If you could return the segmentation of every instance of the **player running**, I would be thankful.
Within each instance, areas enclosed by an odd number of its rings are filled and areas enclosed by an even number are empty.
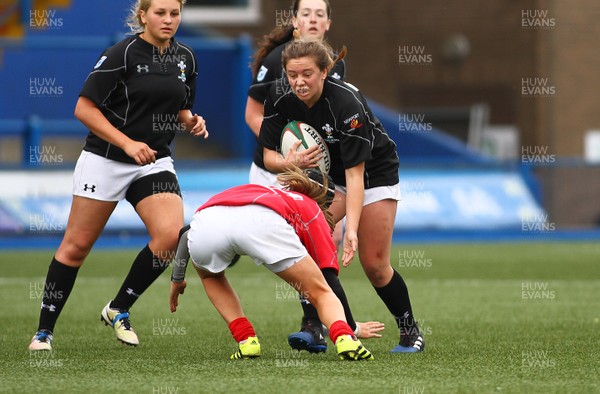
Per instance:
[[[331,157],[331,167],[330,174],[336,184],[336,198],[329,209],[337,222],[346,216],[346,228],[344,239],[343,265],[348,266],[357,250],[364,271],[379,296],[393,315],[400,330],[400,342],[391,352],[418,352],[424,350],[423,337],[414,318],[407,287],[401,275],[391,267],[390,254],[395,215],[400,195],[398,171],[399,161],[395,144],[386,133],[379,121],[373,114],[364,97],[356,87],[328,76],[328,72],[334,66],[333,53],[329,46],[317,40],[305,40],[299,39],[289,44],[283,52],[282,61],[291,90],[281,91],[272,86],[265,102],[265,112],[259,137],[264,149],[264,163],[271,172],[281,172],[294,163],[304,168],[315,167],[320,155],[311,155],[319,148],[315,146],[300,153],[291,151],[284,159],[279,152],[281,130],[291,120],[302,121],[314,127],[321,135],[328,146]]]
[[[179,27],[184,0],[138,0],[132,10],[130,25],[134,34],[104,51],[84,83],[74,114],[90,131],[74,172],[72,205],[64,237],[49,267],[45,283],[45,291],[41,307],[38,329],[29,346],[29,350],[51,350],[54,327],[74,285],[78,271],[120,200],[126,199],[134,208],[148,230],[150,242],[136,257],[126,278],[113,300],[107,303],[101,313],[101,320],[114,329],[118,340],[128,345],[136,346],[140,342],[129,320],[129,308],[166,268],[176,249],[179,229],[183,226],[183,205],[169,145],[177,133],[188,132],[195,136],[208,137],[204,119],[190,111],[193,106],[196,88],[197,62],[191,49],[173,38]]]
[[[327,284],[319,268],[339,269],[336,251],[331,236],[334,223],[330,214],[324,214],[334,194],[333,190],[328,190],[320,172],[314,171],[315,180],[311,180],[299,168],[290,168],[278,178],[284,189],[252,184],[235,187],[214,196],[198,209],[189,227],[183,229],[174,264],[170,295],[171,312],[175,312],[178,305],[178,296],[183,293],[186,286],[184,275],[190,255],[203,284],[208,297],[228,325],[232,335],[238,344],[238,349],[230,359],[259,357],[261,353],[260,343],[252,325],[245,316],[238,296],[227,280],[224,272],[236,255],[249,255],[258,265],[262,264],[308,298],[317,309],[322,322],[329,328],[330,338],[335,343],[339,358],[349,360],[373,360],[373,356],[354,335],[345,318],[344,309],[340,301]]]
[[[245,117],[247,123],[258,139],[259,132],[264,113],[264,103],[270,87],[278,81],[278,89],[289,90],[289,86],[281,62],[281,56],[283,51],[294,38],[294,34],[323,41],[332,24],[331,16],[332,8],[329,0],[294,0],[290,9],[292,14],[291,21],[286,20],[284,25],[276,28],[262,40],[255,54],[252,69],[254,77],[253,82],[249,89]],[[311,352],[322,352],[327,350],[327,342],[323,335],[322,326],[315,308],[305,300],[301,298],[301,304],[304,314],[302,319],[300,331],[293,333],[287,338],[291,347],[298,350],[307,350]],[[277,175],[265,168],[263,157],[263,148],[258,141],[250,171],[249,180],[253,183],[269,186],[277,186]],[[384,325],[379,322],[365,322],[356,326],[356,331],[361,338],[380,337],[378,333],[384,329]],[[336,63],[329,73],[333,78],[344,79],[346,70],[344,60]],[[341,242],[343,222],[339,222],[333,233],[334,243],[337,247]],[[334,276],[326,276],[329,285],[335,290],[335,283],[330,280]],[[335,280],[339,282],[336,275]]]

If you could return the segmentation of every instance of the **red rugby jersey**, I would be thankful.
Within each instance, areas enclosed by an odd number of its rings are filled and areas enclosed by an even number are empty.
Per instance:
[[[331,231],[321,210],[316,202],[303,194],[255,184],[249,184],[231,188],[212,197],[206,203],[199,207],[197,211],[216,205],[227,206],[242,206],[252,204],[262,205],[276,212],[286,220],[294,229],[309,254],[321,269],[332,268],[339,272],[339,266],[336,249],[331,235]]]

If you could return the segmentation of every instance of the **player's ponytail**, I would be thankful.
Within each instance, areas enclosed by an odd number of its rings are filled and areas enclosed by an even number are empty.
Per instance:
[[[278,175],[277,180],[286,190],[297,192],[303,194],[312,199],[318,204],[323,213],[332,232],[335,227],[333,216],[328,210],[333,198],[331,194],[332,187],[329,184],[328,176],[321,176],[322,181],[313,180],[301,169],[296,166],[293,166]],[[316,169],[311,171],[317,172]]]
[[[334,63],[336,63],[343,60],[347,54],[347,47],[344,45],[341,50],[338,54],[336,58],[334,59]]]
[[[265,58],[273,49],[282,44],[292,40],[294,36],[295,29],[291,26],[277,27],[267,35],[265,35],[259,43],[258,48],[253,57],[254,59],[251,65],[253,76],[256,77]]]

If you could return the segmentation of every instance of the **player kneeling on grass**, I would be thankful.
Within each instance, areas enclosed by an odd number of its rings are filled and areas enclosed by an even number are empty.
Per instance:
[[[237,255],[249,255],[258,265],[263,264],[302,294],[315,306],[322,322],[329,328],[330,336],[341,359],[354,360],[373,360],[373,356],[354,335],[346,320],[342,304],[328,285],[316,262],[324,259],[333,266],[338,266],[337,257],[331,236],[333,225],[331,215],[324,214],[334,195],[319,172],[313,172],[313,177],[321,177],[315,182],[298,168],[291,168],[278,177],[285,190],[253,184],[235,187],[214,196],[199,208],[188,227],[183,229],[174,264],[170,295],[170,307],[172,312],[176,312],[179,294],[183,294],[186,284],[183,276],[190,256],[210,300],[227,323],[232,334],[239,345],[237,352],[232,355],[231,359],[259,357],[261,349],[255,331],[243,312],[239,298],[223,273]]]

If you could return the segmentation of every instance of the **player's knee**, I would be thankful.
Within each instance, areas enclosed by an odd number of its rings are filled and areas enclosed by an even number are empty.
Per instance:
[[[393,272],[389,264],[370,264],[366,263],[362,266],[367,277],[373,286],[378,287],[382,287],[386,285],[389,281]]]
[[[93,245],[93,243],[84,237],[76,237],[76,238],[65,240],[64,239],[56,253],[58,260],[69,265],[81,265],[90,252]]]
[[[174,230],[170,231],[162,231],[158,234],[153,237],[150,242],[150,249],[153,251],[154,255],[164,260],[172,258],[176,250],[179,239],[179,234],[178,230]]]

